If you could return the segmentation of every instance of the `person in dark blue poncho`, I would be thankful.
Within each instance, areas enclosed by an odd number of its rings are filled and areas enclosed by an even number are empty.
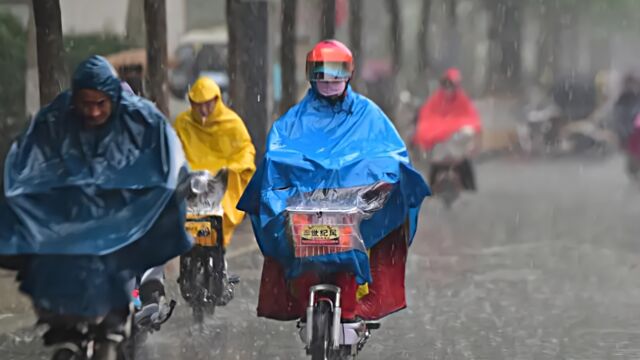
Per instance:
[[[150,102],[125,91],[112,66],[103,57],[93,56],[79,65],[72,78],[72,89],[62,93],[40,111],[23,134],[12,146],[6,160],[4,172],[4,193],[7,199],[0,204],[0,264],[19,271],[20,290],[30,296],[38,313],[88,317],[101,317],[116,311],[126,312],[131,301],[130,281],[148,269],[158,266],[190,249],[192,240],[184,229],[185,203],[175,188],[188,172],[179,140],[163,114]]]
[[[406,147],[390,120],[372,101],[354,92],[349,83],[353,73],[353,56],[346,46],[334,39],[319,43],[307,56],[307,76],[312,86],[305,98],[274,123],[269,135],[265,157],[237,206],[249,214],[261,250],[265,257],[258,306],[258,316],[282,320],[291,320],[303,316],[309,287],[320,281],[318,273],[333,274],[333,282],[342,288],[343,318],[377,319],[405,307],[404,275],[407,250],[416,231],[418,213],[423,199],[430,194],[429,187],[411,165]],[[302,198],[328,199],[332,193],[348,206],[368,197],[383,199],[380,207],[361,223],[360,230],[363,246],[344,251],[303,256],[289,241],[286,209]]]

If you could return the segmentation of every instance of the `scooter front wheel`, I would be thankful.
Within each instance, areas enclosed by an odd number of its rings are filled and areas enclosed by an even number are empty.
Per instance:
[[[330,306],[325,301],[317,303],[313,313],[313,326],[311,330],[312,331],[312,339],[310,349],[311,360],[329,360],[330,338],[331,330],[330,332],[332,314]]]
[[[64,347],[59,349],[54,352],[51,358],[51,360],[84,360],[84,357],[79,355],[76,351],[66,347]]]

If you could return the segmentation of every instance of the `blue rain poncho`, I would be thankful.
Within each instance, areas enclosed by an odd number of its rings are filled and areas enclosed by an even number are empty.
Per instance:
[[[383,208],[362,222],[360,230],[366,249],[370,249],[392,231],[409,220],[411,240],[415,234],[419,209],[424,198],[430,194],[429,188],[421,176],[411,165],[406,147],[398,133],[386,115],[371,101],[348,88],[345,99],[336,103],[332,103],[318,96],[314,90],[310,90],[304,99],[274,123],[268,138],[265,157],[239,203],[238,208],[247,212],[250,216],[259,246],[264,255],[278,260],[284,267],[288,277],[295,277],[309,269],[317,269],[319,265],[329,271],[348,271],[354,273],[359,283],[371,282],[367,252],[356,249],[346,252],[303,258],[294,256],[294,251],[288,238],[285,209],[295,199],[321,189],[343,189],[348,193],[349,189],[370,187],[382,183],[393,184],[392,189]]]
[[[115,307],[128,305],[129,296],[124,284],[150,267],[159,265],[191,248],[191,239],[184,230],[185,204],[175,191],[179,179],[187,173],[186,163],[179,140],[165,118],[151,102],[122,91],[121,84],[110,64],[103,57],[93,56],[79,66],[72,79],[72,90],[64,92],[39,112],[26,131],[12,146],[6,160],[4,172],[4,188],[6,202],[0,204],[0,255],[6,258],[14,256],[26,259],[21,270],[21,290],[31,296],[36,307],[60,313],[91,316],[102,315]],[[112,102],[112,114],[107,123],[99,128],[86,129],[73,107],[74,92],[81,89],[94,89],[106,93]]]

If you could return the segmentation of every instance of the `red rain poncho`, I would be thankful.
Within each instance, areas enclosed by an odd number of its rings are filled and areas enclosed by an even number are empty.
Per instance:
[[[449,69],[442,79],[451,81],[455,86],[454,95],[448,95],[444,89],[440,88],[430,97],[420,109],[413,141],[415,145],[424,150],[430,150],[437,144],[445,141],[464,126],[472,126],[477,133],[481,130],[482,126],[479,116],[473,104],[460,85],[461,77],[460,72],[456,69]]]

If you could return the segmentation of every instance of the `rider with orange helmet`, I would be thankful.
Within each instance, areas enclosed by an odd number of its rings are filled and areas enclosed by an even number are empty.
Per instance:
[[[307,78],[311,83],[313,90],[323,97],[335,100],[345,95],[349,82],[352,77],[354,69],[353,56],[351,52],[345,45],[338,41],[334,40],[326,40],[319,43],[308,53],[306,61],[306,68]]]
[[[342,290],[342,319],[377,319],[406,307],[404,288],[404,269],[407,248],[414,234],[421,202],[429,193],[428,187],[420,175],[411,166],[405,145],[390,120],[374,102],[355,92],[349,84],[354,72],[353,54],[345,45],[335,40],[323,40],[308,53],[306,60],[306,74],[311,88],[303,99],[273,124],[267,143],[265,156],[237,206],[250,215],[256,237],[265,258],[258,304],[258,316],[282,320],[304,317],[308,288],[319,281],[314,270],[318,267],[335,276],[333,280]],[[309,256],[307,252],[290,251],[296,245],[288,238],[285,224],[287,220],[286,207],[295,202],[297,198],[334,196],[330,201],[345,201],[348,206],[363,206],[350,197],[342,200],[341,196],[374,187],[370,195],[378,199],[391,197],[388,201],[380,200],[379,210],[375,211],[378,220],[361,224],[363,246],[330,254]],[[381,183],[389,187],[384,191]]]

